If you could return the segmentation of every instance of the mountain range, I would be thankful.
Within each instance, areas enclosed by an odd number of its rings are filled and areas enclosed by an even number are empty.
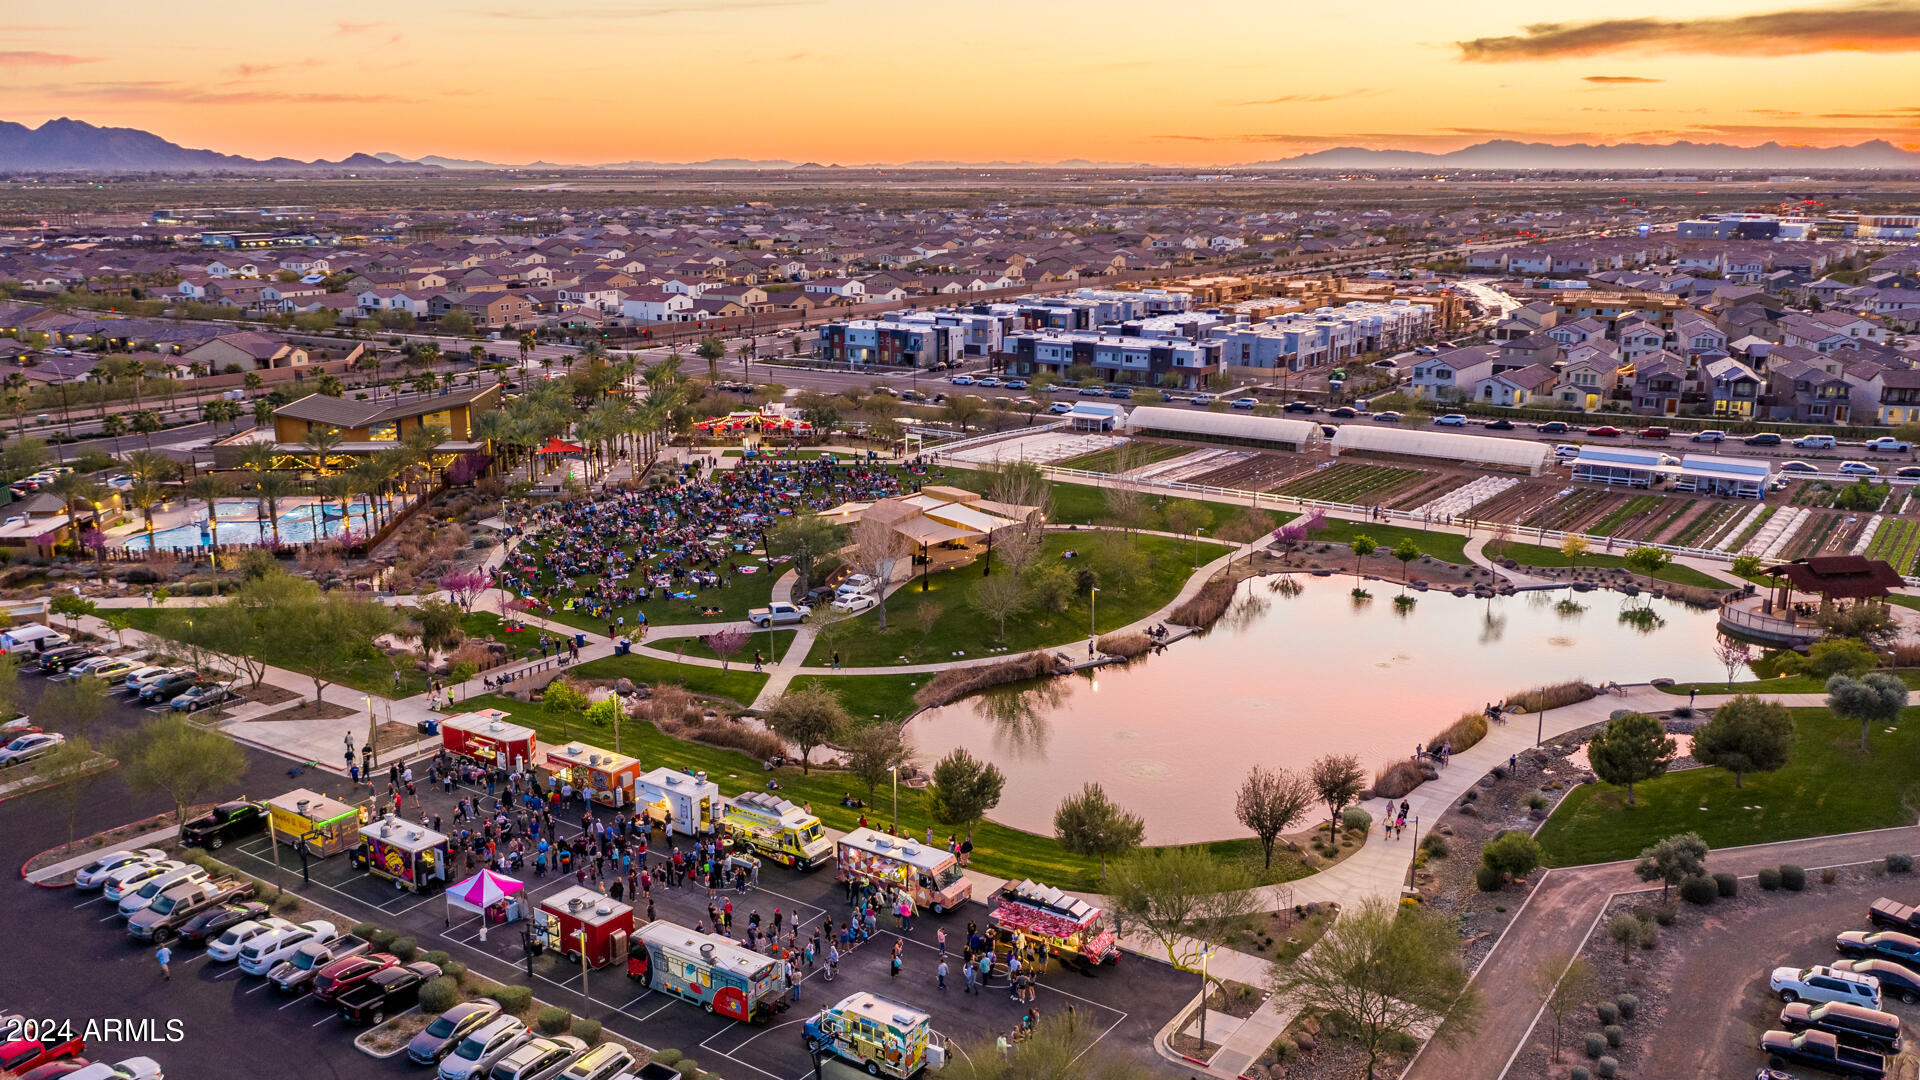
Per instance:
[[[353,171],[495,170],[516,168],[620,170],[671,169],[828,171],[844,168],[837,164],[734,158],[687,162],[630,161],[594,164],[560,164],[541,161],[519,166],[434,155],[412,158],[393,153],[357,153],[337,161],[282,158],[258,159],[184,147],[144,130],[98,126],[62,117],[33,128],[0,120],[0,171],[23,173],[66,172],[202,172],[248,170],[326,172]],[[1682,141],[1668,144],[1557,144],[1493,140],[1446,152],[1341,147],[1228,167],[1248,169],[1541,169],[1545,170],[1850,169],[1920,169],[1920,154],[1880,140],[1830,147],[1786,146],[1771,142],[1752,147]],[[1165,168],[1144,163],[1097,163],[1077,159],[1050,163],[927,161],[850,167],[933,168],[980,167],[1021,168]]]

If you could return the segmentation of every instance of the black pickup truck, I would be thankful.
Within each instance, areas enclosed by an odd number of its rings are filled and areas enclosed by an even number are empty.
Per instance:
[[[1841,1045],[1835,1036],[1827,1032],[1810,1030],[1796,1035],[1781,1030],[1768,1030],[1760,1039],[1760,1049],[1769,1055],[1769,1066],[1779,1068],[1788,1064],[1801,1064],[1844,1075],[1879,1080],[1886,1075],[1885,1059],[1882,1055]]]
[[[1875,926],[1900,931],[1913,931],[1920,930],[1920,910],[1887,898],[1880,898],[1873,902],[1869,910],[1869,920]]]

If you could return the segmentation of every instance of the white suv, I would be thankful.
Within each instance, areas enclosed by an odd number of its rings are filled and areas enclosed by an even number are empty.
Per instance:
[[[333,923],[316,920],[289,929],[276,931],[249,942],[240,950],[239,967],[244,973],[264,976],[275,964],[288,957],[309,941],[328,942],[337,936]]]
[[[136,891],[122,897],[118,905],[118,913],[124,917],[129,917],[147,907],[162,893],[179,885],[200,883],[207,880],[209,874],[203,867],[183,865],[149,879]]]
[[[439,1063],[438,1076],[443,1080],[465,1080],[484,1077],[497,1061],[535,1036],[524,1023],[510,1016],[501,1016],[469,1034]]]
[[[103,894],[106,900],[117,903],[131,893],[136,892],[147,882],[171,871],[185,867],[185,863],[176,860],[164,859],[127,865],[108,874],[103,885]]]
[[[267,934],[295,928],[295,924],[288,920],[277,917],[269,917],[262,920],[248,920],[230,927],[205,947],[208,958],[217,961],[232,961],[238,959],[244,946]]]
[[[1785,1002],[1805,1001],[1814,1003],[1827,1002],[1841,1002],[1876,1010],[1881,1008],[1882,996],[1878,979],[1871,976],[1839,971],[1826,966],[1816,966],[1804,970],[1787,967],[1775,968],[1770,979],[1770,987]]]

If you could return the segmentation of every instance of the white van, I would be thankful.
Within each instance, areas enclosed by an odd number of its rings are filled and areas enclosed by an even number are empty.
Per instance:
[[[0,652],[7,653],[25,652],[35,653],[70,644],[72,640],[66,635],[41,624],[28,624],[8,628],[0,633]]]

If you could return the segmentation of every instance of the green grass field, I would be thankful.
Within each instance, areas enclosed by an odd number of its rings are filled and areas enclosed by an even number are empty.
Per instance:
[[[1731,774],[1716,768],[1687,770],[1635,785],[1636,805],[1627,806],[1624,788],[1606,784],[1583,785],[1571,791],[1537,835],[1550,865],[1564,866],[1629,858],[1659,839],[1682,831],[1696,831],[1713,847],[1726,847],[1911,824],[1920,799],[1920,709],[1909,709],[1892,731],[1871,731],[1867,753],[1859,751],[1860,728],[1820,708],[1792,709],[1796,735],[1789,763],[1777,773],[1749,775],[1738,789]]]
[[[1120,446],[1112,446],[1053,463],[1061,467],[1096,472],[1113,472],[1124,456],[1127,469],[1133,469],[1192,452],[1194,447],[1136,441]]]
[[[751,663],[735,664],[730,671],[690,664],[680,664],[637,654],[605,658],[570,667],[566,673],[572,677],[585,680],[626,678],[638,683],[681,686],[692,694],[726,698],[745,706],[750,705],[768,679],[767,674],[752,672]]]
[[[1029,878],[1060,887],[1098,890],[1098,861],[1067,852],[1052,838],[984,821],[975,827],[972,867],[986,874],[1012,879]],[[739,752],[671,738],[642,720],[621,724],[618,751],[639,758],[644,770],[664,766],[704,772],[728,796],[764,789],[769,775],[757,761]],[[839,806],[842,794],[849,791],[869,804],[864,812],[874,823],[891,819],[890,791],[883,786],[870,796],[861,784],[839,771],[815,769],[809,776],[790,766],[776,771],[783,797],[808,806],[827,826],[844,831],[854,829],[862,812]],[[614,749],[613,731],[585,729],[577,722],[566,728],[542,707],[495,696],[471,698],[463,707],[474,710],[498,708],[537,731],[542,742],[560,743],[564,735]],[[900,824],[904,833],[922,837],[930,826],[937,842],[956,830],[932,822],[921,791],[903,786],[899,792]],[[1259,843],[1250,837],[1202,845],[1225,857],[1247,859],[1257,871],[1260,865]],[[1275,864],[1262,880],[1277,883],[1305,876],[1308,872],[1291,853],[1276,852]]]
[[[1729,692],[1727,683],[1713,681],[1675,684],[1657,688],[1666,693],[1683,696],[1694,690],[1701,694],[1747,693],[1766,694],[1794,694],[1825,693],[1825,678],[1809,675],[1800,675],[1765,680],[1737,679]],[[1920,669],[1887,669],[1887,673],[1899,676],[1911,689],[1920,689]]]
[[[1049,520],[1051,524],[1118,525],[1109,510],[1104,490],[1096,486],[1056,481],[1050,484],[1052,508]],[[1177,505],[1186,505],[1195,508],[1198,526],[1213,535],[1222,526],[1249,512],[1252,508],[1223,503],[1143,493],[1143,515],[1138,527],[1152,531],[1167,531],[1166,511]],[[928,478],[930,483],[940,483],[983,492],[988,479],[986,472],[958,470],[943,479]],[[1254,512],[1269,530],[1294,519],[1293,512],[1263,509]]]
[[[744,662],[750,668],[756,650],[771,662],[785,654],[796,632],[792,629],[777,629],[772,632],[772,645],[766,630],[749,633],[747,642],[731,658],[735,664]],[[660,651],[677,653],[692,657],[719,659],[719,655],[698,636],[690,637],[650,638],[643,644]]]
[[[1398,566],[1386,554],[1404,542],[1411,541],[1422,553],[1443,562],[1465,566],[1469,561],[1463,552],[1468,537],[1455,533],[1423,530],[1372,522],[1329,519],[1326,527],[1312,538],[1317,541],[1347,544],[1357,535],[1365,535],[1375,540],[1380,548],[1367,564],[1373,566],[1373,560],[1388,560],[1387,566]]]
[[[1523,566],[1548,567],[1565,567],[1576,563],[1556,547],[1517,543],[1488,544],[1488,557],[1511,558]],[[1720,590],[1734,587],[1716,577],[1683,565],[1669,564],[1653,576],[1668,583]],[[1625,567],[1623,556],[1589,553],[1580,556],[1576,561],[1578,566],[1612,569]]]
[[[396,691],[395,666],[391,660],[382,653],[360,665],[338,680],[340,684],[372,694],[394,697],[406,697],[427,691],[429,683],[427,675],[409,663],[400,666]],[[123,615],[132,629],[159,634],[162,616],[168,609],[123,608],[114,610]],[[269,665],[305,675],[310,673],[286,656],[272,649],[263,649],[259,659]]]
[[[912,714],[918,708],[913,699],[914,691],[929,679],[930,674],[900,674],[854,676],[800,675],[792,679],[790,687],[796,689],[810,685],[825,685],[836,693],[847,710],[858,723],[879,720],[899,721]]]

